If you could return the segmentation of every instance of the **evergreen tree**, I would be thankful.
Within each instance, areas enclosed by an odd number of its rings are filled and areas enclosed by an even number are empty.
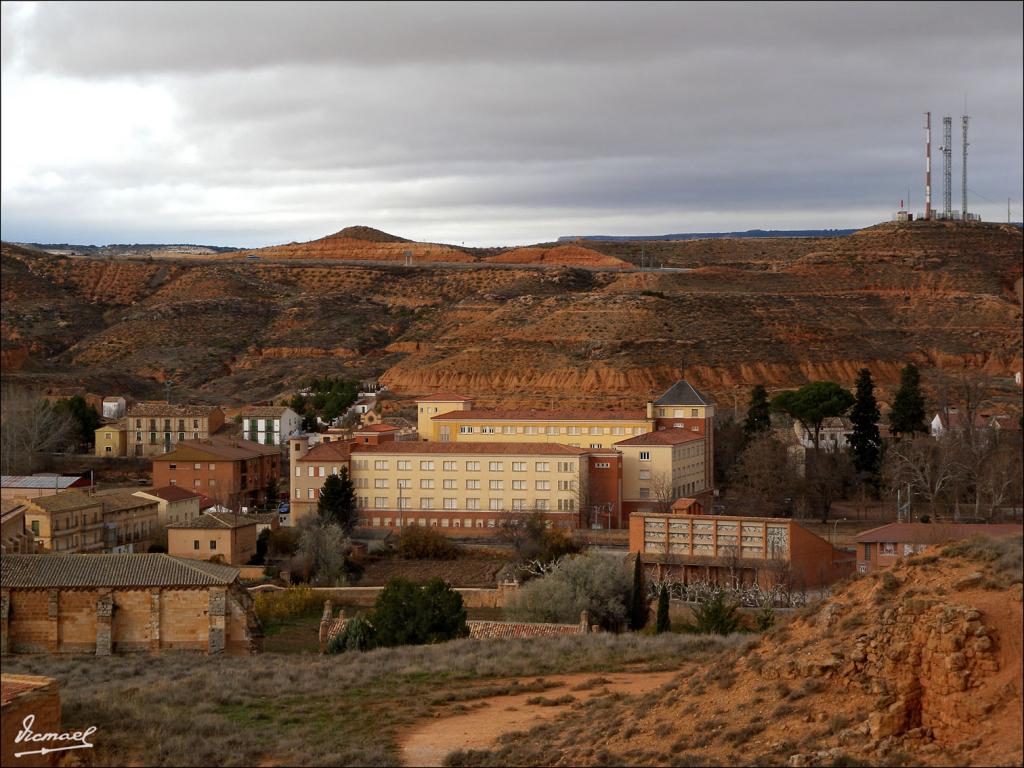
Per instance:
[[[669,594],[666,586],[662,585],[659,595],[656,622],[656,633],[660,634],[671,630],[671,621],[669,615]]]
[[[649,608],[641,562],[639,554],[636,554],[630,607],[629,628],[634,631],[638,631],[647,625]]]
[[[902,370],[900,387],[895,396],[889,418],[891,432],[897,436],[911,435],[918,433],[926,434],[928,430],[925,418],[925,402],[920,386],[920,376],[917,368],[914,364],[909,364]]]
[[[702,633],[727,635],[739,631],[742,625],[741,619],[738,612],[739,604],[737,600],[728,598],[724,590],[719,588],[706,595],[691,609],[694,616],[694,625],[695,630]]]
[[[76,395],[68,399],[60,399],[54,404],[53,409],[56,413],[67,414],[74,420],[75,433],[72,441],[82,445],[94,446],[95,442],[95,430],[101,426],[101,419],[95,407],[86,403],[83,397]]]
[[[856,384],[855,400],[850,416],[853,426],[853,433],[847,438],[852,452],[854,467],[861,476],[876,484],[880,465],[881,440],[877,424],[880,414],[874,394],[874,386],[869,369],[863,368],[859,372]]]
[[[350,535],[358,522],[358,515],[353,483],[349,477],[347,468],[343,467],[338,475],[331,475],[327,477],[321,490],[318,506],[319,514],[342,527],[346,535]]]
[[[771,428],[770,413],[770,406],[766,390],[763,385],[759,384],[752,389],[746,419],[744,423],[744,435],[747,439],[756,433],[768,432]]]
[[[852,394],[832,381],[819,381],[808,384],[796,391],[784,392],[773,399],[772,406],[775,410],[783,411],[799,422],[811,436],[815,450],[819,448],[821,426],[825,419],[845,415],[853,404],[854,399]]]

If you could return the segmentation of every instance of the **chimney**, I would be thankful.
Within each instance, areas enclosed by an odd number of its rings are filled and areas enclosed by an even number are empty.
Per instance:
[[[654,409],[653,402],[648,401],[646,405],[646,418],[650,419],[654,419]]]

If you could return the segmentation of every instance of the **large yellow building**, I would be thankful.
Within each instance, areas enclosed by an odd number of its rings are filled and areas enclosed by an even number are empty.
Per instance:
[[[509,512],[542,511],[555,524],[625,526],[632,511],[668,509],[677,497],[697,498],[710,507],[709,457],[715,407],[686,382],[679,382],[642,411],[570,410],[474,410],[472,398],[451,394],[438,394],[417,400],[418,432],[423,441],[372,445],[332,442],[309,448],[307,438],[294,438],[289,447],[292,524],[316,510],[320,490],[327,476],[347,468],[355,486],[363,525],[390,527],[414,524],[453,528],[493,529]]]
[[[687,430],[671,428],[652,432],[619,442],[615,447],[622,453],[622,505],[625,513],[654,511],[667,513],[676,499],[700,497],[708,491],[705,482],[705,458],[706,442],[703,436]]]
[[[316,510],[320,490],[326,477],[349,467],[363,524],[375,527],[434,526],[445,528],[493,528],[510,512],[544,512],[555,523],[570,527],[577,519],[589,482],[589,450],[564,445],[517,443],[446,443],[392,442],[375,445],[353,445],[323,444],[292,460],[292,524]]]

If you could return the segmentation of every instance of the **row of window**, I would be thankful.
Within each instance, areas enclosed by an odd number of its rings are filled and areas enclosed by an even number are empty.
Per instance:
[[[153,445],[160,444],[156,432],[149,432],[149,444]],[[167,443],[171,442],[172,437],[172,432],[165,432],[163,436],[163,442]],[[136,432],[135,442],[140,443],[143,441],[142,432]],[[177,441],[182,441],[186,440],[184,432],[177,432]],[[199,432],[192,432],[192,439],[199,439]],[[107,432],[107,439],[110,439],[110,434]]]
[[[374,517],[370,520],[372,527],[410,526],[452,528],[482,528],[486,527],[493,528],[497,526],[497,521],[494,517],[490,519],[472,518],[467,519],[457,518],[442,518],[438,519]],[[558,527],[571,527],[571,522],[560,521],[554,524]],[[552,528],[554,523],[548,519],[545,523],[545,527]]]
[[[193,464],[193,470],[202,470],[202,464],[197,462]],[[208,463],[208,470],[213,472],[216,468],[216,463]],[[173,471],[177,469],[177,463],[169,463],[169,469]]]
[[[675,408],[670,416],[668,413],[668,408],[658,408],[657,416],[660,418],[687,418],[685,415],[685,409],[681,408]],[[691,408],[689,418],[700,418],[700,409],[695,408]]]
[[[567,427],[549,426],[544,427],[536,426],[527,426],[523,427],[509,426],[496,427],[489,425],[460,425],[458,429],[459,434],[486,434],[563,435],[636,435],[645,434],[648,430],[644,427],[587,427],[571,426]]]
[[[556,462],[558,473],[571,473],[576,471],[578,465],[573,462]],[[370,467],[370,459],[353,459],[353,471],[367,471]],[[459,471],[461,462],[453,460],[441,461],[442,471]],[[373,460],[373,470],[378,471],[388,471],[390,467],[390,460],[386,459]],[[399,471],[411,471],[414,462],[410,460],[395,460],[395,468]],[[505,461],[488,461],[487,466],[489,472],[504,472]],[[514,461],[510,463],[512,472],[525,472],[529,470],[527,461]],[[418,464],[421,471],[434,471],[437,463],[432,460],[420,460]],[[464,461],[464,471],[481,471],[481,461]],[[551,462],[539,462],[534,462],[534,472],[550,472]],[[325,466],[316,467],[316,476],[313,466],[309,466],[307,472],[309,477],[325,476]],[[296,476],[301,476],[301,468],[296,467]],[[336,466],[333,473],[337,474]]]
[[[525,498],[513,498],[510,505],[502,498],[490,498],[486,508],[491,511],[504,511],[508,509],[516,511],[524,511],[528,509],[547,511],[552,509],[549,499],[534,499],[532,507]],[[391,503],[390,497],[374,497],[372,507],[376,509],[413,509],[413,499],[409,497],[399,497],[396,503]],[[449,510],[463,509],[468,510],[483,510],[481,498],[466,498],[461,508],[458,503],[458,499],[453,497],[442,498],[441,508]],[[419,497],[416,509],[427,510],[438,508],[434,497]],[[560,511],[573,511],[577,508],[575,499],[558,499],[555,508]],[[371,505],[369,497],[357,496],[357,506],[368,509]]]
[[[158,430],[157,424],[159,420],[150,418],[148,421],[148,427],[150,431],[154,431]],[[163,419],[163,431],[172,431],[172,419]],[[177,430],[182,431],[186,429],[185,425],[186,419],[177,419]],[[143,429],[143,423],[144,419],[135,418],[135,427],[138,431]],[[199,419],[192,419],[192,429],[199,429],[200,425]]]
[[[574,491],[577,485],[575,480],[559,480],[556,487],[560,491]],[[551,491],[551,480],[534,480],[534,490],[543,491]],[[464,483],[465,490],[481,490],[481,481],[476,479],[466,479]],[[374,478],[374,487],[378,489],[390,489],[390,478]],[[500,479],[491,479],[488,484],[489,490],[505,490],[505,481]],[[429,478],[419,480],[419,488],[426,490],[436,488],[436,480]],[[511,480],[511,490],[527,490],[529,483],[525,480]],[[413,485],[413,480],[400,478],[395,481],[395,487],[402,489],[411,489]],[[441,487],[449,491],[458,488],[458,481],[454,479],[443,479]],[[356,489],[369,487],[369,478],[363,477],[357,477],[354,482]]]

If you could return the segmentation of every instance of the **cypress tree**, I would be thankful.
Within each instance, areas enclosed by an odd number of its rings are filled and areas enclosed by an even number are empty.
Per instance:
[[[320,515],[342,526],[347,536],[351,534],[358,521],[358,516],[354,486],[349,476],[347,468],[343,467],[338,475],[331,475],[327,477],[321,490],[318,506],[318,511]]]
[[[764,385],[758,384],[752,390],[746,418],[744,425],[744,435],[747,439],[755,433],[768,432],[771,426],[770,415],[770,406]]]
[[[656,633],[660,634],[671,630],[671,621],[669,615],[669,594],[666,586],[662,585],[659,595],[656,622]]]
[[[907,435],[912,435],[919,432],[924,434],[928,431],[925,419],[925,406],[924,399],[920,386],[920,376],[917,368],[914,364],[909,364],[902,370],[900,387],[895,396],[890,414],[890,429],[892,433],[900,436]]]
[[[641,630],[647,624],[649,608],[640,557],[637,553],[635,561],[633,584],[630,609],[629,628],[635,631]]]
[[[874,386],[869,369],[863,368],[859,372],[856,384],[855,400],[850,416],[853,426],[853,431],[848,440],[852,453],[853,462],[857,472],[873,481],[877,480],[880,462],[881,440],[877,424],[880,414],[874,394]]]

